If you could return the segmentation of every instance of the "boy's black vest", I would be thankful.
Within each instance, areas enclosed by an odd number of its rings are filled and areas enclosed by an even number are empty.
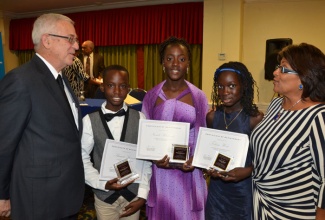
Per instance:
[[[107,139],[114,139],[109,129],[105,120],[101,108],[99,110],[90,114],[89,115],[91,122],[94,137],[93,160],[95,169],[97,169],[100,173],[101,162],[106,140]],[[129,108],[126,113],[122,131],[121,140],[116,140],[134,144],[137,144],[139,121],[140,117],[139,112],[133,109]],[[93,190],[96,196],[101,200],[111,204],[120,196],[122,196],[129,201],[135,198],[137,195],[139,184],[137,183],[132,183],[127,188],[117,191],[111,190],[107,192],[102,190],[94,189]]]

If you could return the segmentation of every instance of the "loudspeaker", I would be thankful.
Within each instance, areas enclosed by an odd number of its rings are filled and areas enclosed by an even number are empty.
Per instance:
[[[277,59],[278,51],[279,53],[283,47],[284,49],[284,47],[292,44],[292,39],[288,38],[280,38],[276,39],[268,39],[266,42],[266,52],[264,68],[265,72],[265,79],[268,80],[273,80],[273,73],[275,69],[275,67],[278,63]]]

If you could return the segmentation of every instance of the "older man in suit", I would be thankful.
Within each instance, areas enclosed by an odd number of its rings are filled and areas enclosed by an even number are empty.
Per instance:
[[[101,74],[105,67],[104,64],[104,60],[102,56],[98,53],[94,53],[94,44],[92,41],[88,40],[82,43],[82,52],[79,57],[79,59],[83,62],[86,73],[90,76],[89,80],[85,82],[85,93],[86,97],[90,98],[94,98],[95,94],[96,91],[101,83],[101,78],[102,78]]]
[[[68,17],[58,14],[43,14],[34,22],[32,37],[36,54],[29,62],[9,72],[0,82],[0,200],[0,216],[7,216],[11,213],[11,218],[28,220],[73,219],[81,207],[84,193],[84,174],[81,156],[81,142],[82,126],[81,115],[77,99],[72,90],[66,78],[61,72],[64,67],[72,64],[75,52],[79,48],[73,21]]]

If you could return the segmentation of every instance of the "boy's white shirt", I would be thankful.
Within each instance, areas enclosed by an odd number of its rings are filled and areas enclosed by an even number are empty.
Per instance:
[[[94,145],[94,139],[92,127],[89,115],[86,115],[83,119],[83,130],[81,142],[82,146],[82,158],[84,166],[85,180],[86,184],[87,184],[94,188],[106,191],[110,191],[105,189],[106,181],[99,180],[99,173],[93,166],[93,164],[90,159],[90,154],[93,149]],[[142,160],[144,169],[142,175],[142,180],[139,185],[138,194],[137,196],[144,199],[147,199],[150,187],[150,180],[152,173],[151,162]],[[113,136],[114,140],[120,140],[122,130],[125,116],[115,117],[110,121],[107,124]],[[101,110],[102,110],[104,114],[109,113],[116,113],[105,108],[106,104],[106,100],[101,106]],[[140,112],[140,119],[145,119],[144,113]],[[124,102],[123,107],[127,112],[128,107]]]

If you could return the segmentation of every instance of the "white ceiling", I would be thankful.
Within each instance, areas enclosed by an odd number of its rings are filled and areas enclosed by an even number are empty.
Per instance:
[[[13,18],[28,17],[38,16],[40,14],[49,12],[60,13],[68,13],[86,11],[101,10],[113,8],[135,7],[137,6],[150,5],[167,4],[189,2],[201,2],[204,0],[0,0],[0,16],[1,13]]]
[[[171,4],[175,3],[194,2],[202,2],[205,0],[0,0],[0,18],[4,15],[11,18],[35,17],[41,14],[50,12],[57,13],[63,13],[61,14],[69,13],[87,11],[103,10],[108,9],[117,8],[134,7],[148,5]],[[288,2],[311,1],[325,1],[325,0],[244,0],[245,3],[264,2],[262,3],[279,2]]]

